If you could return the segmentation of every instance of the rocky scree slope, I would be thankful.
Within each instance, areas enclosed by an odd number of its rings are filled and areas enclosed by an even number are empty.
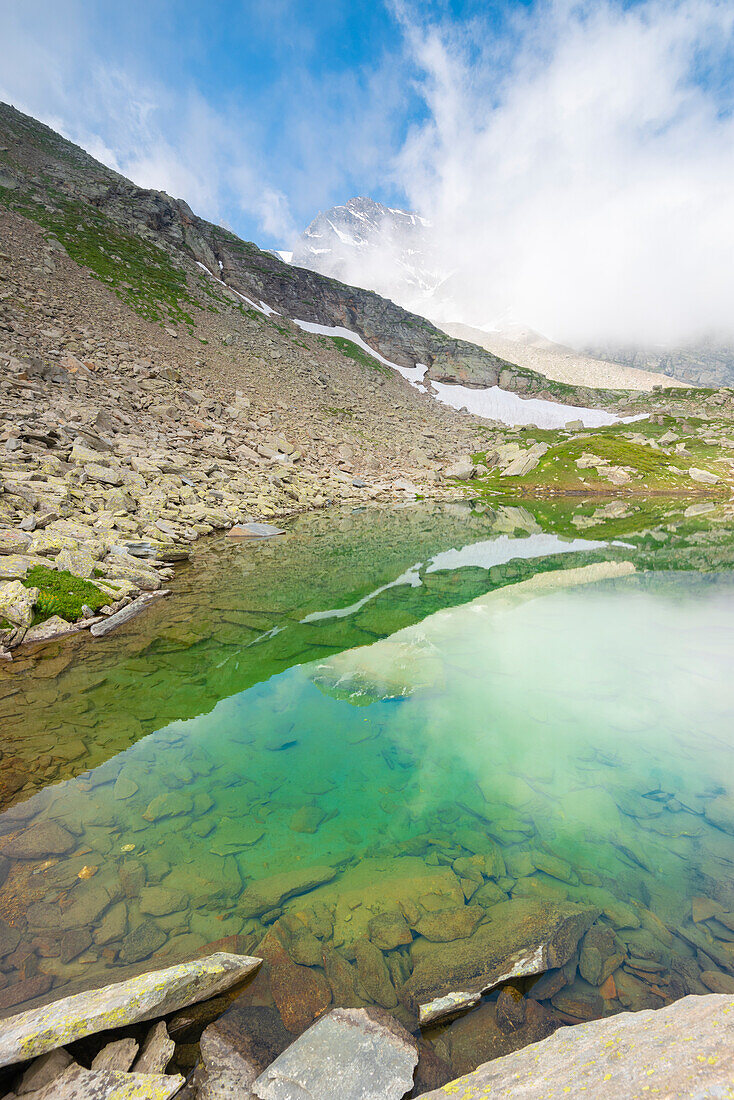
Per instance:
[[[188,545],[201,535],[245,519],[280,516],[333,501],[435,492],[445,463],[479,443],[478,424],[410,387],[400,375],[354,348],[303,332],[286,319],[249,302],[201,269],[187,251],[162,246],[155,230],[138,221],[130,232],[96,206],[93,177],[78,173],[86,199],[78,198],[76,161],[95,163],[48,130],[8,109],[2,112],[0,205],[0,626],[6,644],[45,640],[85,613],[87,626],[105,609],[114,611],[141,591],[159,591],[172,562],[188,556]],[[114,198],[120,220],[134,219],[135,205],[120,198],[137,190],[123,180]],[[141,192],[151,218],[157,208],[155,196]],[[114,174],[100,167],[106,190]],[[182,219],[180,233],[195,231]]]
[[[195,215],[184,201],[136,186],[42,124],[6,105],[0,105],[0,202],[33,219],[52,232],[84,262],[86,252],[98,253],[94,233],[110,236],[106,265],[98,261],[94,266],[107,268],[105,278],[128,303],[153,319],[191,327],[190,296],[179,274],[166,271],[166,261],[192,259],[256,304],[263,301],[288,318],[353,330],[386,358],[404,367],[426,364],[429,379],[480,386],[500,385],[507,389],[585,405],[607,403],[615,398],[579,387],[555,385],[534,372],[516,366],[468,342],[448,336],[423,319],[372,292],[351,287],[317,273],[283,263],[278,257]],[[144,277],[131,257],[122,272],[119,262],[120,247],[132,240],[145,252],[148,270]]]

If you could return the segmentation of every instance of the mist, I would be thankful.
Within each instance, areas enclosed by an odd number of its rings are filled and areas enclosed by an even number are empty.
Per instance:
[[[396,173],[412,208],[433,222],[433,248],[451,288],[446,301],[434,304],[434,315],[481,326],[517,321],[560,341],[578,345],[594,341],[672,344],[706,333],[731,334],[734,329],[734,124],[725,67],[732,62],[733,5],[705,0],[660,3],[648,0],[627,8],[611,3],[545,3],[516,19],[497,41],[482,23],[425,25],[403,8],[399,12],[410,54],[417,68],[427,116],[411,130],[396,160]]]

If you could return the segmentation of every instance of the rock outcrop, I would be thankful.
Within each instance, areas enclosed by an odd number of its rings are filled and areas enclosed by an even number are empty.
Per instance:
[[[463,1100],[488,1100],[495,1097],[521,1096],[525,1100],[554,1100],[581,1094],[601,1100],[643,1100],[651,1096],[682,1098],[727,1097],[734,1093],[734,1002],[730,996],[689,996],[667,1008],[630,1013],[563,1028],[542,1041],[483,1065],[468,1075],[424,1095],[426,1100],[442,1100],[446,1097],[459,1097]]]

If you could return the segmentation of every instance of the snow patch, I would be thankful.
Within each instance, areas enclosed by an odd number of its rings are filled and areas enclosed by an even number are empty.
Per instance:
[[[469,412],[487,419],[496,420],[512,426],[529,424],[542,428],[561,428],[571,421],[581,421],[586,429],[619,423],[622,418],[602,410],[557,403],[535,398],[524,399],[497,386],[479,389],[433,381],[432,386],[439,401],[458,410],[465,408]],[[625,422],[643,418],[641,417],[625,418]]]
[[[227,284],[223,280],[215,275],[201,262],[195,261],[196,264],[209,276],[232,292],[252,308],[268,317],[272,315],[279,315],[277,311],[261,300],[259,305],[243,294]],[[222,264],[219,260],[220,273],[222,269]]]
[[[347,339],[359,347],[375,359],[401,373],[408,368],[402,368],[385,358],[371,347],[356,333],[342,326],[326,326],[293,318],[293,323],[303,330],[314,334]]]

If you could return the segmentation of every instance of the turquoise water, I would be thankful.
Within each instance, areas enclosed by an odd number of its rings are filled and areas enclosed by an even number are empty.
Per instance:
[[[264,954],[269,972],[252,987],[253,1004],[273,1004],[292,1033],[332,1003],[380,1003],[415,1027],[410,972],[437,949],[436,973],[480,921],[515,920],[525,902],[574,903],[592,910],[614,970],[590,966],[580,941],[557,990],[534,1000],[534,1013],[511,1040],[498,1029],[495,1002],[428,1035],[454,1072],[561,1023],[628,1007],[655,1007],[687,992],[705,992],[712,973],[734,975],[734,836],[732,738],[734,643],[734,580],[723,559],[675,569],[701,538],[677,548],[640,532],[600,523],[571,538],[568,516],[553,525],[522,510],[484,514],[428,508],[376,521],[375,513],[341,517],[338,531],[320,519],[301,520],[289,542],[217,551],[182,578],[176,600],[87,661],[67,664],[62,650],[34,668],[18,669],[1,705],[33,719],[15,744],[11,729],[2,746],[24,784],[0,820],[5,859],[0,911],[21,945],[3,960],[7,1012],[45,996],[193,954],[229,936],[228,947]],[[424,918],[437,910],[444,917],[445,941],[435,948]],[[392,944],[373,922],[386,914],[407,930]],[[32,776],[31,755],[59,781],[48,784]],[[297,1012],[282,986],[298,992]]]

